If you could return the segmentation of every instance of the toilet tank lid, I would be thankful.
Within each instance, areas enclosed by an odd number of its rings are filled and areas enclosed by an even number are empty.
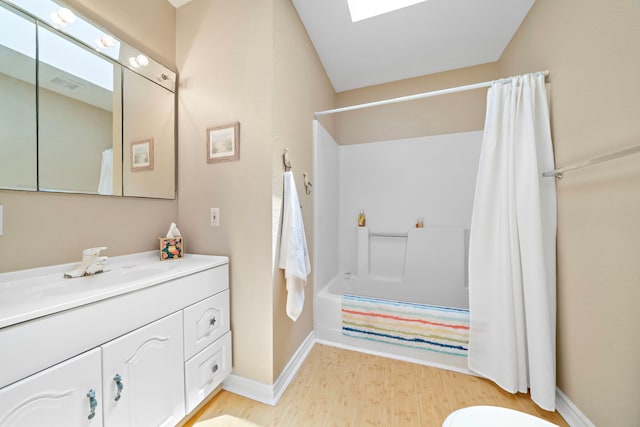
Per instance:
[[[472,406],[454,411],[444,420],[443,427],[511,427],[515,426],[522,427],[557,427],[557,425],[529,414],[506,408],[491,406]]]

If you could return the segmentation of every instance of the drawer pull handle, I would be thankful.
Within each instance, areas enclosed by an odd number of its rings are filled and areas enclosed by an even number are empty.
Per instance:
[[[116,384],[117,388],[117,392],[116,396],[114,400],[119,401],[121,397],[121,394],[123,390],[124,386],[122,382],[122,378],[120,374],[116,374],[113,379]]]
[[[96,413],[97,403],[98,405],[97,400],[95,396],[95,391],[92,389],[90,389],[86,396],[89,398],[90,412],[89,416],[88,414],[88,419],[92,419],[95,417]]]
[[[209,322],[211,326],[214,326],[216,322],[216,320],[215,316],[211,318]]]
[[[212,366],[212,373],[216,373],[219,368],[218,364],[216,364]]]

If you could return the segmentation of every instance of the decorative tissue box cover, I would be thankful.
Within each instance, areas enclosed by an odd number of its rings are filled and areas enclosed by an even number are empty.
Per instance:
[[[181,258],[184,254],[184,246],[183,242],[182,237],[166,238],[159,238],[160,242],[160,256],[161,260],[168,260]]]

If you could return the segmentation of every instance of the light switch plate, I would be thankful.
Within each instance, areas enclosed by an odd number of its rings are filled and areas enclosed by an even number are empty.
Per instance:
[[[210,211],[210,223],[211,227],[219,227],[220,225],[220,209],[218,208],[211,208]]]

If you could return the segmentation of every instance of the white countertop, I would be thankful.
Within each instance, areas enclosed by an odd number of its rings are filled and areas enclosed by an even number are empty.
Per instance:
[[[189,254],[178,260],[160,261],[158,250],[142,253],[113,257],[109,257],[108,263],[110,271],[94,275],[77,278],[64,278],[64,273],[74,268],[80,262],[11,272],[0,274],[0,328],[6,327],[61,311],[74,308],[101,300],[148,287],[229,263],[227,257]]]

